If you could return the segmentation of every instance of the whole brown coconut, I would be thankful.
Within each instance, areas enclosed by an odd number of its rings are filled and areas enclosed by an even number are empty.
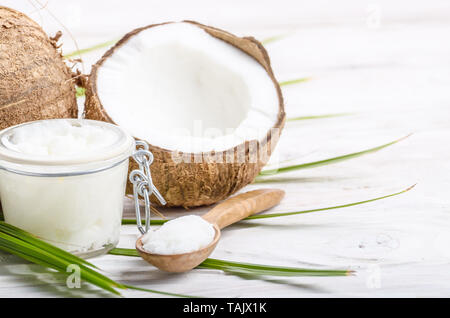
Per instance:
[[[43,119],[77,117],[77,107],[75,89],[70,70],[63,61],[62,57],[56,46],[57,37],[50,39],[38,24],[22,13],[5,7],[0,7],[0,129],[25,122]]]
[[[193,159],[187,162],[176,163],[173,159],[172,154],[173,150],[166,149],[150,144],[150,150],[154,156],[154,161],[151,167],[151,171],[154,183],[166,200],[168,206],[182,206],[186,208],[212,204],[226,198],[254,180],[266,163],[277,141],[279,134],[273,134],[269,131],[265,140],[259,143],[257,149],[251,148],[248,141],[232,149],[234,154],[234,159],[238,157],[238,148],[244,149],[245,160],[226,160],[226,153],[230,153],[230,149],[218,154],[224,159],[222,163],[216,161],[208,163],[208,158],[212,153],[201,153],[204,159],[200,162],[194,160],[199,154],[186,154]],[[260,42],[251,37],[241,38],[222,30],[190,21],[184,21],[201,28],[212,36],[222,40],[246,53],[255,59],[265,70],[272,81],[278,96],[278,117],[273,127],[279,133],[284,126],[285,116],[282,94],[278,83],[275,79],[270,65],[270,61],[266,51]],[[97,72],[104,62],[114,54],[115,50],[123,45],[133,36],[146,29],[161,25],[157,24],[137,29],[127,34],[96,63],[92,68],[86,92],[85,118],[115,123],[106,112],[101,100],[97,92]],[[138,168],[137,164],[131,159],[130,164],[130,170]],[[132,186],[128,181],[127,188],[127,193],[132,194]],[[253,155],[258,155],[257,160],[251,160]],[[261,152],[268,155],[260,157]],[[217,158],[217,152],[213,154]]]

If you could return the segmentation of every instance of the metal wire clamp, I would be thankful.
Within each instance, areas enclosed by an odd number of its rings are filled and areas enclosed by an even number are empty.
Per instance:
[[[166,201],[154,185],[151,178],[150,166],[153,161],[153,154],[149,151],[149,147],[147,143],[142,141],[136,141],[136,151],[132,157],[139,164],[139,168],[130,172],[129,179],[133,186],[133,192],[135,208],[137,226],[140,232],[144,234],[150,229],[150,197],[153,193],[155,196],[162,205],[166,205]],[[142,225],[140,206],[139,202],[139,198],[143,198],[145,209],[145,229]]]

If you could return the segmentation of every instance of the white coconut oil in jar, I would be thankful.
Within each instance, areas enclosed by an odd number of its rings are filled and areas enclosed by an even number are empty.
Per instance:
[[[90,120],[64,119],[54,119],[31,122],[11,127],[0,132],[0,199],[4,216],[6,222],[25,230],[50,243],[76,254],[86,257],[102,254],[117,245],[119,238],[129,159],[135,148],[135,140],[116,125]]]

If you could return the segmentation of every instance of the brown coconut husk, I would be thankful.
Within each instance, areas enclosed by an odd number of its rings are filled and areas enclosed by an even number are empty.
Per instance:
[[[74,83],[71,70],[64,62],[56,42],[60,36],[60,32],[53,38],[49,38],[38,24],[22,13],[5,7],[0,6],[0,129],[25,122],[42,119],[61,118],[73,118],[77,116],[77,106]]]
[[[266,163],[277,142],[277,137],[269,131],[266,139],[259,143],[256,149],[249,147],[250,141],[232,149],[234,154],[234,162],[227,161],[226,155],[230,150],[220,153],[186,154],[192,160],[187,163],[183,162],[179,163],[175,162],[172,157],[172,150],[160,148],[149,141],[150,149],[154,156],[154,161],[151,167],[151,171],[154,183],[166,200],[168,206],[182,206],[186,208],[212,204],[226,198],[254,180]],[[245,52],[259,62],[265,69],[272,80],[278,94],[279,104],[278,118],[273,128],[281,132],[285,122],[285,115],[282,95],[280,87],[273,74],[268,55],[262,44],[252,37],[241,38],[222,30],[192,21],[185,21],[201,28],[211,35],[228,43]],[[105,110],[97,93],[97,70],[101,68],[104,61],[114,54],[115,50],[123,45],[132,37],[142,31],[162,24],[156,24],[136,29],[127,34],[98,61],[92,68],[86,91],[85,114],[86,118],[114,123]],[[244,149],[245,161],[237,162],[237,153],[239,149]],[[207,161],[212,156],[223,158],[223,163]],[[268,154],[264,157],[251,161],[251,157],[263,153]],[[131,159],[130,170],[138,168],[137,164]],[[194,163],[194,159],[200,155],[204,158],[201,162]],[[127,188],[127,193],[132,193],[132,185],[128,181]]]

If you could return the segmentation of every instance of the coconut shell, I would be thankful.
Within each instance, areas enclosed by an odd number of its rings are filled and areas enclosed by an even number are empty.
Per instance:
[[[152,178],[154,183],[167,202],[167,206],[182,206],[186,208],[191,207],[213,204],[226,198],[254,180],[266,163],[277,142],[279,134],[273,136],[269,130],[266,140],[259,143],[257,148],[250,147],[248,142],[231,149],[235,160],[227,160],[226,153],[230,153],[230,150],[220,153],[184,154],[191,158],[191,161],[178,163],[173,160],[172,150],[164,149],[151,144],[151,140],[147,141],[154,156],[154,161],[151,167]],[[270,60],[262,44],[252,37],[241,38],[219,29],[190,21],[184,21],[195,25],[203,29],[211,35],[228,43],[245,52],[254,58],[265,68],[277,91],[279,102],[278,118],[273,128],[280,132],[284,125],[285,119],[283,100],[280,87],[273,74],[270,64]],[[98,95],[96,86],[98,69],[102,67],[103,62],[114,54],[115,50],[123,45],[133,36],[144,30],[162,24],[156,24],[133,30],[127,34],[98,61],[92,68],[86,91],[85,114],[86,118],[114,123],[105,110]],[[238,149],[244,151],[245,160],[238,160]],[[223,158],[223,163],[208,159],[212,156]],[[130,170],[137,169],[137,164],[130,159]],[[128,181],[127,188],[127,193],[132,194],[132,185]],[[262,152],[268,155],[264,157],[254,157]],[[200,157],[204,158],[199,162],[193,160]],[[259,158],[254,161],[250,158]],[[153,198],[154,203],[159,203]]]
[[[22,13],[5,7],[0,7],[0,129],[29,121],[54,118],[72,118],[77,116],[77,106],[74,83],[71,70],[65,64],[56,44],[59,34],[51,40],[38,24]]]

